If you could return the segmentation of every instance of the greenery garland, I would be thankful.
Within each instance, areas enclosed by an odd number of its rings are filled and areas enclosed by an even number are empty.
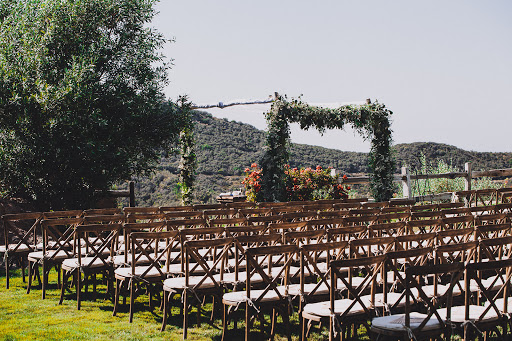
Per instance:
[[[178,100],[179,112],[180,113],[179,117],[182,122],[182,129],[180,133],[179,147],[180,151],[179,176],[179,181],[178,185],[180,186],[182,205],[191,205],[193,200],[193,190],[195,179],[195,172],[197,164],[196,155],[194,151],[194,133],[193,135],[194,125],[192,119],[191,103],[186,96],[180,96]]]
[[[392,132],[390,128],[390,117],[393,113],[383,105],[377,102],[363,105],[347,105],[335,109],[323,108],[309,105],[298,99],[294,99],[290,102],[278,95],[270,110],[266,115],[268,130],[266,138],[266,151],[261,161],[262,171],[262,192],[264,201],[282,201],[285,197],[285,191],[283,173],[289,157],[288,150],[290,132],[289,123],[299,123],[301,128],[306,130],[312,127],[322,133],[327,129],[342,129],[348,123],[365,139],[371,139],[372,146],[369,155],[369,165],[372,172],[370,176],[370,188],[376,201],[385,201],[391,199],[393,192],[393,184],[394,160],[391,153]]]

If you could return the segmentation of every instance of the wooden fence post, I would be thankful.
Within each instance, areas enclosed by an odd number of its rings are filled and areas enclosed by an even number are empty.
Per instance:
[[[130,181],[129,184],[129,206],[131,207],[135,207],[135,200],[134,185],[134,181]]]
[[[403,195],[402,196],[410,199],[412,196],[412,189],[410,183],[410,175],[407,167],[405,166],[403,167],[402,168],[402,176],[406,178],[404,179],[402,178]]]
[[[466,162],[465,165],[465,171],[467,174],[467,175],[465,179],[465,190],[467,191],[471,190],[472,174],[472,169],[471,164],[470,162]]]

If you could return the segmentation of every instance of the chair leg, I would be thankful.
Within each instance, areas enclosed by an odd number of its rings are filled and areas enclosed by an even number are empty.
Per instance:
[[[288,306],[283,312],[282,318],[285,326],[285,330],[288,338],[288,341],[291,341],[291,331],[289,318],[288,309],[289,311]]]
[[[9,289],[9,277],[10,279],[9,272],[9,260],[8,256],[4,258],[5,263],[6,279],[6,289]],[[6,251],[7,253],[7,250]]]
[[[120,289],[121,284],[121,281],[116,279],[115,292],[114,297],[114,301],[113,316],[116,316],[117,311],[119,302],[119,298],[121,287]]]
[[[133,279],[131,279],[130,282],[130,299],[129,318],[129,322],[132,323],[133,319],[134,306],[135,294],[135,284]]]
[[[224,341],[226,336],[228,323],[228,306],[224,304],[223,305],[223,313],[222,328],[223,328],[221,341]]]
[[[59,303],[59,305],[62,305],[64,297],[66,286],[67,280],[69,276],[66,272],[64,275],[63,273],[63,283],[61,289],[61,293]]]
[[[276,323],[277,313],[276,308],[274,308],[272,309],[271,324],[271,338],[273,341],[275,334]]]
[[[77,306],[77,310],[80,310],[81,306],[81,273],[78,269],[77,273],[76,282]],[[64,283],[62,285],[64,288]],[[85,277],[85,274],[84,275]]]
[[[183,300],[183,339],[185,339],[187,338],[188,326],[188,304],[189,304],[188,300],[188,296],[185,290],[183,294],[184,295]]]
[[[168,307],[169,303],[168,301],[169,299],[164,289],[162,298],[163,300],[163,316],[161,329],[162,333],[165,329],[167,323],[168,313]]]
[[[31,293],[30,292],[30,291],[32,283],[32,262],[29,261],[28,268],[28,277],[27,294]]]
[[[246,301],[245,312],[245,340],[248,341],[250,340],[251,319],[250,311],[250,307],[248,303]]]
[[[46,262],[43,257],[42,266],[42,299],[45,299],[46,295],[46,286],[48,282],[46,267],[47,267],[47,262]]]
[[[25,276],[26,278],[25,273],[25,261],[23,257],[20,258],[20,263],[22,271],[22,278],[24,284],[26,281]]]

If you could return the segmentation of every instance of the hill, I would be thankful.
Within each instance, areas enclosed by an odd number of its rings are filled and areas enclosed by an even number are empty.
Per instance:
[[[198,202],[212,202],[218,193],[241,188],[240,182],[246,168],[252,163],[260,160],[263,154],[265,133],[248,124],[216,118],[206,112],[194,112],[196,151],[198,164],[197,173],[197,183],[195,195]],[[394,150],[397,166],[397,174],[402,165],[408,165],[413,171],[419,166],[420,154],[424,154],[428,160],[441,159],[463,170],[464,162],[472,162],[473,170],[504,168],[512,166],[512,153],[487,153],[467,151],[448,145],[429,142],[416,143],[395,145]],[[145,206],[179,204],[178,170],[179,156],[169,154],[163,155],[155,173],[151,176],[136,178],[136,190],[137,204]],[[319,165],[326,167],[332,166],[344,174],[368,173],[367,153],[343,151],[302,144],[291,144],[290,165],[294,167],[315,167]],[[124,189],[126,184],[119,187]]]

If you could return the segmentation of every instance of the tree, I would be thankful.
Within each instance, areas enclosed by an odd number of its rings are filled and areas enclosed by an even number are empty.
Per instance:
[[[44,208],[58,209],[90,206],[96,190],[106,190],[116,183],[150,171],[160,156],[160,151],[176,143],[181,125],[176,106],[164,100],[163,88],[168,82],[167,71],[170,66],[159,51],[166,41],[162,35],[148,26],[155,13],[153,6],[156,0],[1,0],[0,5],[0,182],[1,190],[11,195],[34,201]]]

